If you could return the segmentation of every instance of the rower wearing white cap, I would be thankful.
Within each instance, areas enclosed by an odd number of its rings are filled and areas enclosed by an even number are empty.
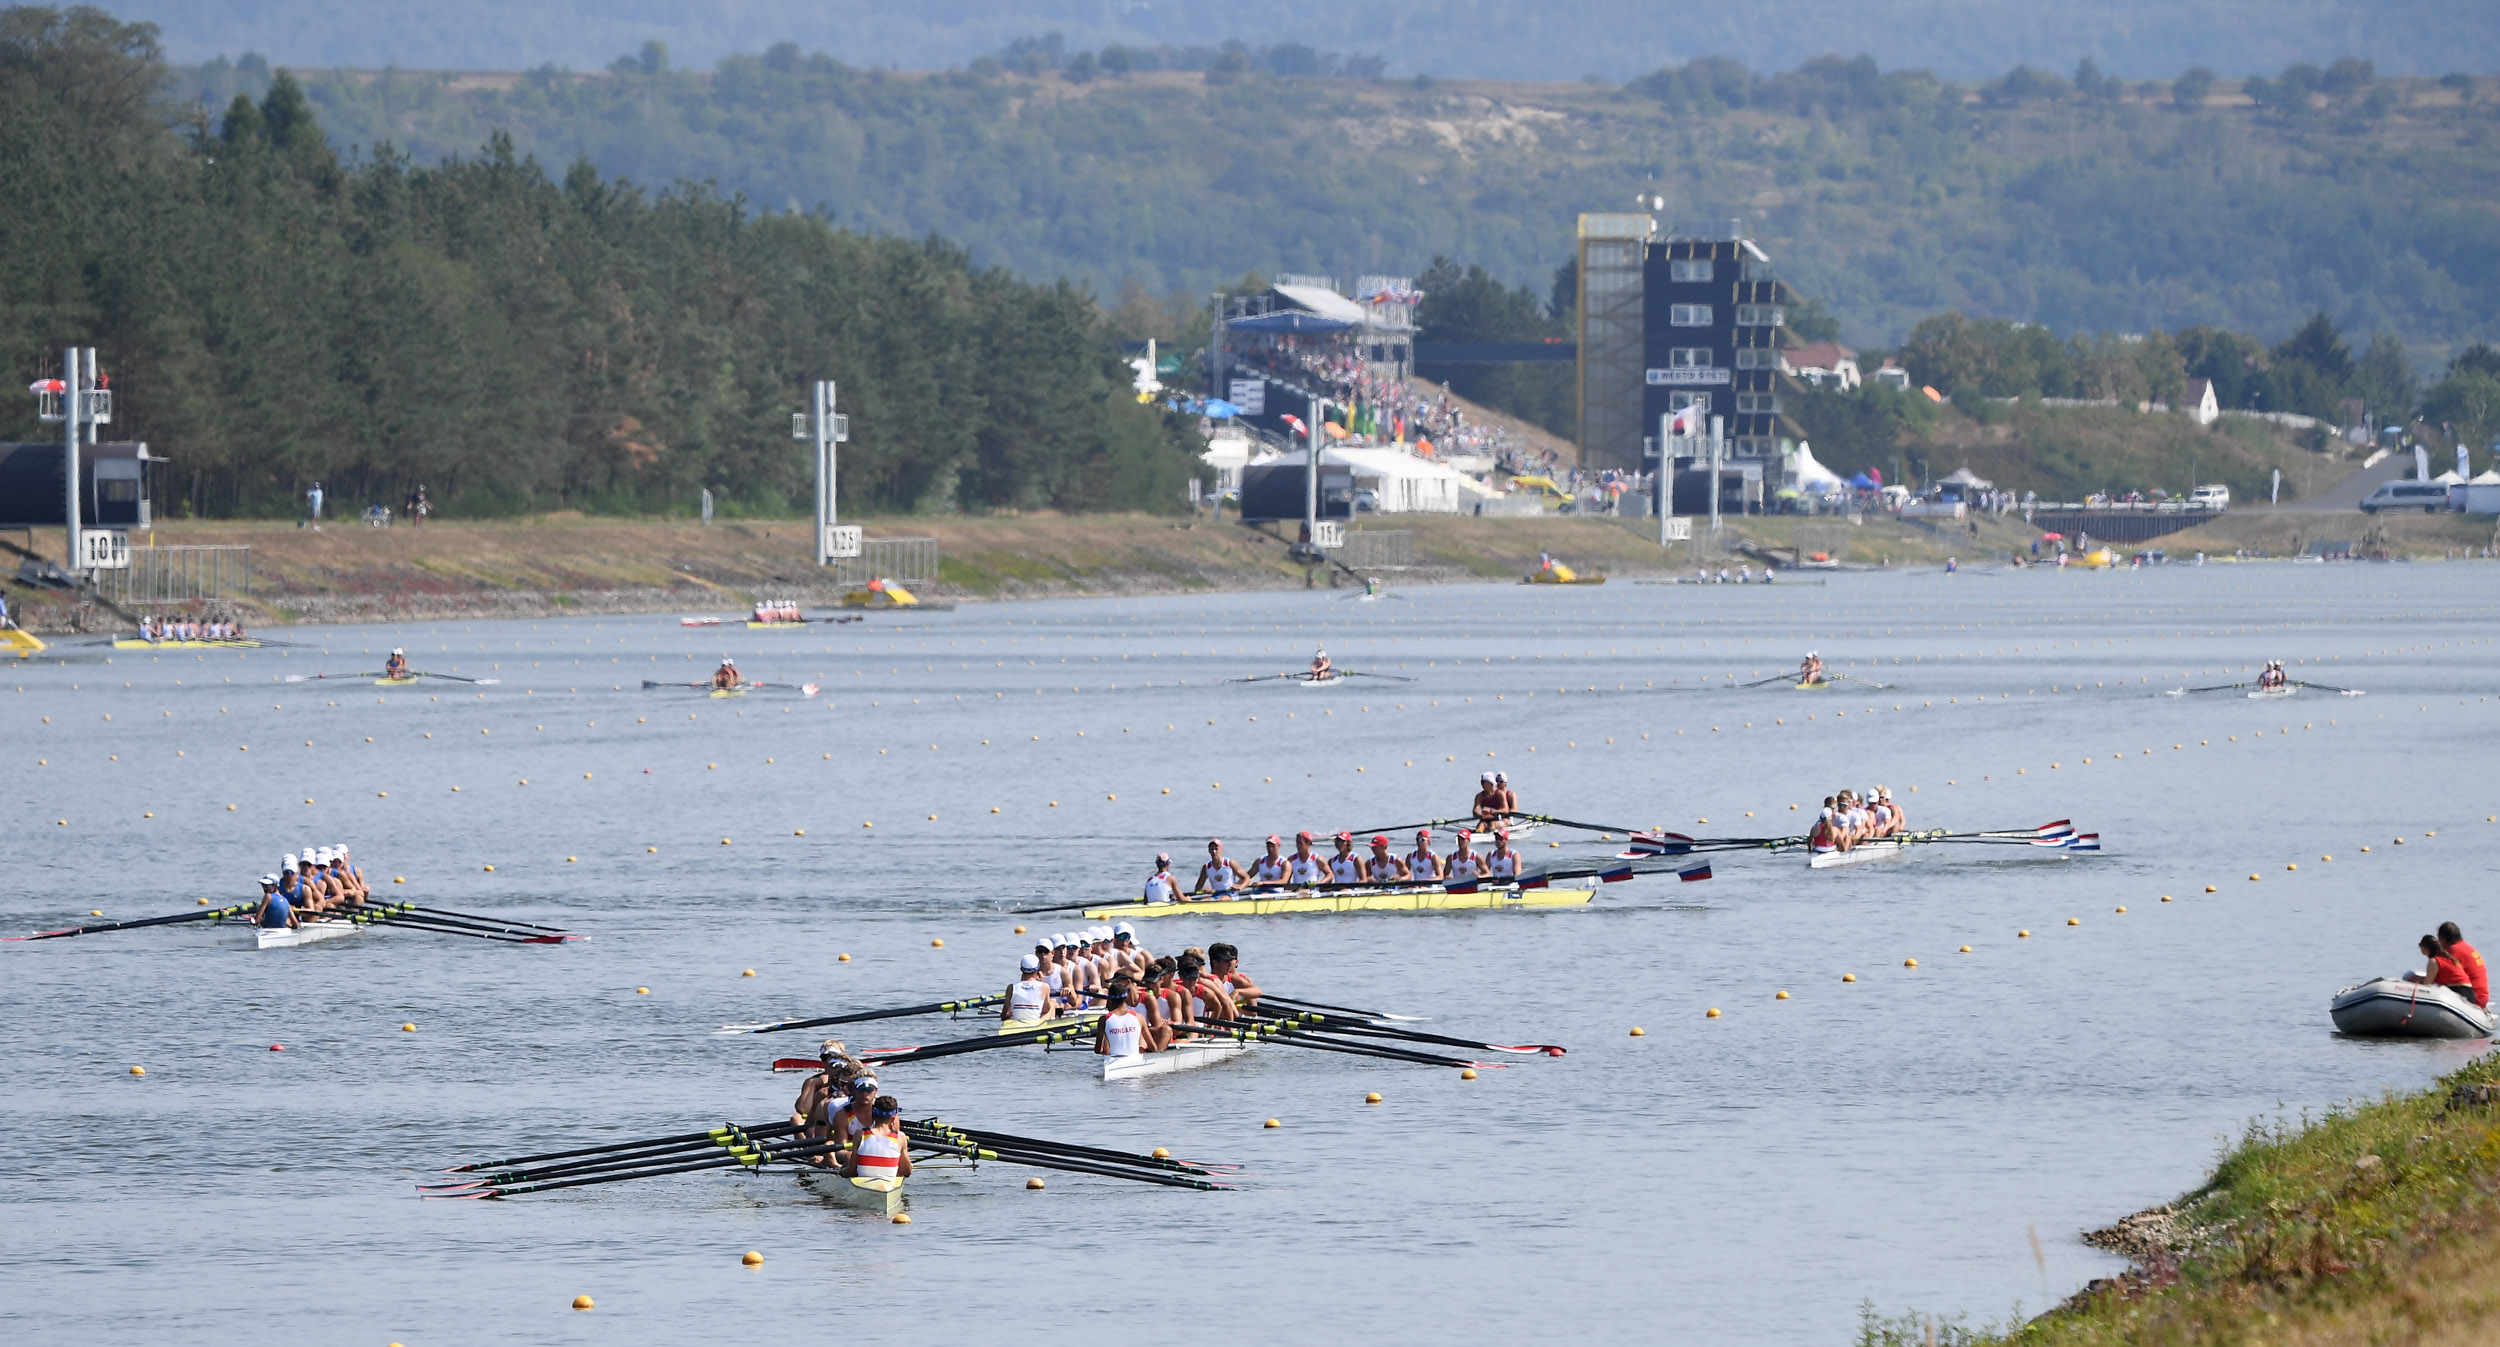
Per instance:
[[[359,905],[370,900],[372,895],[369,884],[364,880],[359,867],[355,866],[350,855],[350,849],[344,844],[338,844],[333,848],[337,861],[337,869],[347,883],[350,902]]]
[[[1520,810],[1519,800],[1508,779],[1506,772],[1496,771],[1494,775],[1495,788],[1499,794],[1501,810],[1505,816],[1516,815]]]
[[[1176,903],[1181,900],[1181,890],[1176,877],[1170,871],[1170,857],[1168,853],[1159,853],[1156,858],[1154,871],[1145,883],[1143,901],[1149,904]]]
[[[1241,866],[1226,857],[1221,839],[1211,839],[1206,845],[1208,859],[1201,867],[1192,893],[1210,895],[1217,898],[1229,897],[1237,885],[1248,881],[1249,875]],[[1271,849],[1276,841],[1271,838]]]
[[[1801,663],[1797,683],[1802,686],[1810,686],[1824,682],[1824,665],[1818,652],[1809,650]]]
[[[1009,1024],[1035,1024],[1061,1013],[1058,998],[1049,982],[1041,978],[1041,961],[1036,955],[1026,954],[1020,960],[1020,977],[1007,989],[1002,1021]]]
[[[741,678],[732,658],[724,657],[712,678],[711,685],[715,690],[736,689],[741,683]]]
[[[1140,971],[1154,963],[1154,956],[1135,940],[1133,927],[1128,922],[1119,922],[1112,929],[1112,950],[1122,961],[1124,968],[1133,973]]]
[[[287,898],[278,892],[280,875],[272,873],[261,877],[261,896],[253,914],[254,924],[264,928],[291,928],[300,924]]]
[[[1333,674],[1333,665],[1327,652],[1323,648],[1318,650],[1312,660],[1309,675],[1310,681],[1317,682],[1326,681]]]
[[[407,677],[408,663],[403,648],[393,648],[385,662],[384,677],[392,679],[402,679]]]
[[[276,889],[293,909],[299,912],[307,909],[308,897],[303,886],[299,856],[291,853],[283,856]]]
[[[1480,786],[1472,804],[1472,812],[1480,823],[1489,825],[1500,822],[1502,814],[1502,793],[1493,772],[1488,771],[1480,774]]]
[[[1875,789],[1887,817],[1890,834],[1899,835],[1908,831],[1906,811],[1894,798],[1887,787],[1878,785]]]
[[[1419,883],[1439,882],[1444,876],[1442,859],[1432,850],[1432,830],[1424,827],[1415,833],[1415,848],[1402,859],[1409,879]]]

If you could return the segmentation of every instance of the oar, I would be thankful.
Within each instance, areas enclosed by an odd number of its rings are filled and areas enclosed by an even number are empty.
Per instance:
[[[30,941],[69,937],[87,934],[216,919],[249,913],[257,907],[257,900],[252,903],[188,912],[153,918],[108,922],[35,933],[24,936],[0,937],[4,941]]]
[[[831,1016],[756,1024],[727,1024],[715,1031],[716,1036],[724,1035],[762,1033],[917,1016],[926,1014],[949,1013],[997,1005],[1006,999],[1003,992],[976,997],[890,1009],[858,1012]]]
[[[1346,677],[1360,677],[1412,683],[1420,681],[1413,677],[1358,670],[1336,670],[1335,672]]]
[[[1556,1045],[1542,1044],[1500,1045],[1375,1024],[1346,1017],[1320,1015],[1313,1026],[1334,1033],[1347,1033],[1494,1051],[1525,1054],[1540,1054],[1558,1057],[1565,1055],[1566,1049]]]
[[[1206,1179],[1165,1172],[1132,1170],[1116,1166],[1043,1156],[1021,1151],[1001,1151],[969,1144],[932,1139],[917,1141],[918,1145],[933,1153],[959,1156],[976,1161],[987,1161],[1030,1167],[1092,1174],[1160,1185],[1203,1191],[1223,1190],[1225,1186]]]
[[[919,1061],[1018,1046],[1054,1044],[1091,1036],[1096,1030],[1089,1024],[1060,1029],[1011,1034],[1001,1034],[883,1052],[861,1053],[858,1058],[864,1063],[881,1066],[901,1062]]]
[[[1313,675],[1306,671],[1223,679],[1219,681],[1229,684],[1243,684],[1270,681],[1316,681]],[[1339,672],[1332,670],[1332,674]]]
[[[433,917],[462,920],[501,927],[519,931],[533,931],[541,933],[563,935],[570,934],[560,928],[513,919],[412,906],[411,911]]]
[[[1375,1020],[1385,1020],[1409,1023],[1430,1022],[1430,1017],[1407,1016],[1380,1011],[1345,1007],[1296,998],[1285,997],[1271,992],[1262,992],[1259,998],[1260,1005],[1275,1004],[1301,1009],[1328,1011]]]
[[[1892,690],[1895,685],[1887,684],[1845,673],[1828,676],[1827,681],[1847,681],[1859,683],[1881,690]]]
[[[503,681],[497,678],[472,678],[442,673],[411,670],[407,676],[437,679],[447,681],[456,681],[476,685],[498,685]]]
[[[2367,696],[2366,691],[2337,687],[2300,680],[2290,680],[2291,685],[2338,693],[2347,696]]]
[[[308,675],[297,674],[285,676],[282,681],[286,683],[295,683],[333,679],[368,678],[389,676],[386,671],[375,670],[343,673],[323,673]]]
[[[641,1149],[657,1146],[713,1140],[730,1130],[730,1124],[719,1128],[707,1129],[665,1137],[604,1144],[568,1150],[453,1166],[439,1172],[454,1173],[513,1168],[545,1161],[568,1159],[614,1151]],[[796,1124],[778,1123],[740,1129],[755,1135],[769,1135],[778,1132],[795,1130]]]
[[[968,1141],[981,1145],[1039,1152],[1049,1152],[1151,1168],[1159,1168],[1195,1174],[1207,1174],[1206,1168],[1173,1159],[1125,1153],[1099,1148],[977,1129],[954,1127],[934,1118],[918,1122],[903,1123],[905,1134],[917,1140],[923,1135]]]
[[[1798,682],[1798,675],[1791,673],[1783,673],[1771,677],[1744,683],[1723,685],[1729,690],[1741,690],[1759,687],[1781,682]]]
[[[384,911],[370,915],[355,915],[351,919],[363,924],[382,924],[506,943],[559,944],[578,937],[531,933],[508,933],[474,927],[468,924],[443,921],[416,914],[396,911]]]
[[[525,1167],[484,1167],[475,1171],[476,1177],[446,1182],[418,1184],[419,1189],[441,1191],[499,1185],[574,1174],[643,1167],[730,1145],[730,1137],[749,1138],[772,1135],[773,1128],[759,1129],[724,1129],[720,1134],[705,1134],[690,1141],[656,1143],[631,1149],[608,1151],[584,1157]],[[783,1124],[777,1129],[785,1133],[795,1131],[797,1124]]]
[[[830,1153],[836,1149],[830,1142],[816,1145],[768,1152],[761,1151],[726,1155],[660,1167],[492,1187],[482,1187],[471,1191],[427,1193],[429,1199],[496,1198],[706,1170],[736,1168],[756,1171],[773,1160],[793,1161]]]
[[[437,926],[494,935],[533,943],[559,944],[586,938],[574,934],[526,926],[510,926],[484,919],[475,919],[404,905],[397,910],[405,919]]]
[[[2161,695],[2174,696],[2181,696],[2190,694],[2239,689],[2251,686],[2249,682],[2236,682],[2229,684],[2190,688],[2185,687],[2173,689]]]
[[[1213,1020],[1201,1025],[1181,1024],[1173,1026],[1177,1031],[1203,1037],[1228,1038],[1244,1042],[1276,1043],[1315,1050],[1448,1067],[1466,1067],[1479,1065],[1466,1060],[1416,1052],[1343,1043],[1294,1031],[1247,1022]]]

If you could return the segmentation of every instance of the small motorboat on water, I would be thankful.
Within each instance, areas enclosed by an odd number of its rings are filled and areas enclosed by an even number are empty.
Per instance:
[[[2446,989],[2395,978],[2379,978],[2336,992],[2329,1005],[2337,1031],[2353,1036],[2464,1039],[2492,1037],[2496,1025],[2492,1015],[2466,998]]]

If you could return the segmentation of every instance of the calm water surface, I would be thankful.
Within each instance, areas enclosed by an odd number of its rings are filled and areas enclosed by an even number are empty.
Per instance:
[[[2481,1046],[2346,1043],[2330,1033],[2326,996],[2410,960],[2414,937],[2446,918],[2488,933],[2495,601],[2479,568],[2213,566],[2142,573],[1840,576],[1821,588],[1421,589],[1369,604],[1326,593],[1002,605],[784,634],[620,618],[308,630],[290,652],[80,652],[0,670],[8,844],[0,923],[21,931],[245,898],[282,851],[345,839],[390,896],[569,925],[588,942],[528,949],[394,929],[295,951],[241,952],[198,926],[0,947],[2,1339],[27,1343],[691,1343],[831,1332],[853,1341],[963,1341],[1026,1323],[1087,1335],[1206,1312],[1279,1339],[1842,1342],[1863,1302],[1991,1319],[2044,1306],[2115,1266],[2075,1234],[2191,1187],[2244,1124],[2421,1084]],[[916,1181],[907,1228],[828,1208],[781,1177],[682,1176],[497,1203],[417,1201],[411,1184],[443,1164],[778,1116],[798,1082],[765,1069],[813,1035],[716,1038],[718,1023],[931,1000],[1003,987],[1020,948],[1013,908],[1133,894],[1159,848],[1189,863],[1212,834],[1247,856],[1268,831],[1384,826],[1461,811],[1482,768],[1510,770],[1528,808],[1605,822],[1778,835],[1838,787],[1888,783],[1922,826],[2010,827],[2070,816],[2106,839],[2098,859],[1957,847],[1825,874],[1792,860],[1720,856],[1712,882],[1611,885],[1586,911],[1155,922],[1157,950],[1230,938],[1272,990],[1434,1016],[1440,1029],[1572,1048],[1464,1083],[1449,1071],[1279,1049],[1153,1082],[1105,1087],[1073,1055],[972,1056],[886,1072],[912,1116],[1247,1164],[1239,1191],[1201,1195],[995,1167]],[[2160,697],[2160,687],[2231,681],[2270,656],[2368,698]],[[398,643],[424,668],[505,679],[499,688],[278,682],[285,674],[367,670]],[[818,699],[640,690],[641,679],[699,679],[727,652],[752,676],[821,681]],[[1892,691],[1697,690],[1790,667],[1807,647]],[[1344,665],[1412,676],[1321,690],[1217,681],[1297,665],[1320,642]],[[943,1021],[904,1021],[851,1037],[874,1048],[957,1036]],[[1587,858],[1609,847],[1537,839],[1538,859]]]

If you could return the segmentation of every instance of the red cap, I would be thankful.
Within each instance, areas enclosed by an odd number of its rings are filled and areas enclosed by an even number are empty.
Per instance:
[[[1298,841],[1306,841],[1313,840],[1313,834],[1307,830],[1297,832],[1296,837]]]
[[[1271,834],[1264,840],[1271,844],[1282,845],[1282,839],[1277,835]]]
[[[1423,828],[1418,830],[1416,836],[1420,839],[1427,839],[1432,836],[1432,832],[1430,828]]]
[[[1336,840],[1353,841],[1353,834],[1349,831],[1341,831],[1335,835]]]
[[[1371,845],[1378,847],[1385,847],[1389,845],[1389,839],[1384,835],[1375,835],[1371,840]]]

